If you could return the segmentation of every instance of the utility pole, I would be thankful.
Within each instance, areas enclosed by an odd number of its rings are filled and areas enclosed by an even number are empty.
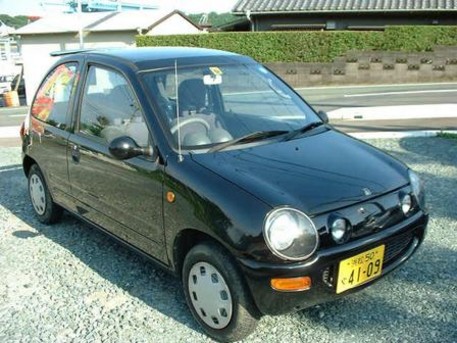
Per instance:
[[[84,47],[83,36],[82,11],[82,7],[81,0],[78,0],[77,3],[78,23],[79,21],[79,45],[80,49],[83,49]]]

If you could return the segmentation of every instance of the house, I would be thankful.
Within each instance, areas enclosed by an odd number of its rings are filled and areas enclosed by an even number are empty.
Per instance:
[[[243,16],[250,21],[252,31],[293,30],[380,30],[389,25],[457,25],[457,0],[327,0],[323,1],[311,0],[285,0],[281,1],[275,0],[239,0],[233,8],[232,13],[239,16]]]
[[[192,22],[181,11],[164,12],[156,10],[145,10],[143,11],[77,13],[64,13],[47,16],[15,31],[19,41],[23,58],[27,102],[30,102],[44,75],[54,62],[56,58],[50,56],[50,52],[80,49],[79,31],[82,30],[83,48],[97,48],[131,46],[135,45],[135,35],[142,35],[198,34],[202,32],[200,28]]]
[[[9,26],[5,24],[0,20],[0,37],[6,37],[13,33],[15,29],[14,28]]]

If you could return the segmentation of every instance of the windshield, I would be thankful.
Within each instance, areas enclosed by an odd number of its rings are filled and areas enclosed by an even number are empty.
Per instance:
[[[159,114],[168,126],[169,135],[176,148],[180,140],[183,150],[206,151],[220,144],[233,141],[235,149],[244,142],[242,137],[254,137],[258,140],[271,141],[272,137],[300,129],[310,123],[320,120],[311,108],[274,75],[259,64],[233,64],[229,65],[219,65],[180,67],[144,73],[144,81],[150,94],[158,108]]]

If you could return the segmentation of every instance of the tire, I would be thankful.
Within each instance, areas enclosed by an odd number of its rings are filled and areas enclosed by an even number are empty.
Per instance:
[[[194,317],[208,335],[220,342],[232,342],[240,340],[248,336],[255,330],[260,314],[253,302],[243,277],[232,257],[223,247],[211,242],[205,242],[195,246],[189,251],[184,260],[182,278],[184,291],[187,303]]]
[[[48,224],[52,224],[58,222],[61,218],[63,211],[61,207],[54,203],[42,173],[37,164],[33,164],[29,170],[28,179],[28,186],[29,196],[36,216],[41,223]]]

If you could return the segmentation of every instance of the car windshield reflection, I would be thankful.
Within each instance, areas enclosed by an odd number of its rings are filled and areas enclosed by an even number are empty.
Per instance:
[[[246,142],[240,138],[259,132],[289,132],[298,130],[310,123],[320,120],[311,108],[297,95],[274,75],[261,65],[255,64],[232,64],[230,65],[180,67],[145,73],[143,79],[154,102],[156,103],[163,121],[168,125],[169,135],[172,145],[176,147],[180,144],[182,148],[199,152],[218,151],[212,148],[226,142],[235,142],[234,148]],[[272,135],[265,135],[265,142],[269,142]],[[260,137],[255,141],[261,141],[264,136]]]

